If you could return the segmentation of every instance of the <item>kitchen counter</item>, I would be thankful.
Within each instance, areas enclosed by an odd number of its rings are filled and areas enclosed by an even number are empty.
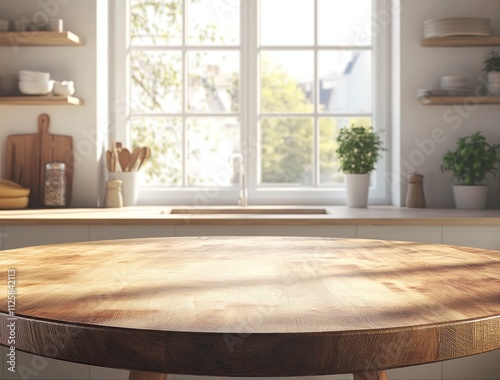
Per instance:
[[[229,207],[213,207],[228,213],[209,214],[213,208],[174,207],[178,212],[180,208],[189,212],[201,212],[194,214],[171,214],[172,207],[132,207],[116,209],[93,208],[20,210],[0,211],[0,225],[150,225],[154,226],[173,225],[283,225],[336,226],[369,225],[377,226],[390,225],[438,226],[443,225],[469,225],[500,226],[500,210],[467,210],[445,209],[410,209],[388,206],[376,206],[365,209],[354,209],[340,206],[332,207],[254,207],[250,206],[246,208]],[[247,213],[252,212],[266,211],[264,213]],[[238,210],[245,212],[241,215]]]

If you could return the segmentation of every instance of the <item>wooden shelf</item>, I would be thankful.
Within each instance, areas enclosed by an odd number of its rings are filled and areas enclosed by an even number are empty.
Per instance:
[[[23,46],[79,46],[83,45],[83,41],[80,37],[73,33],[68,31],[63,32],[38,31],[34,32],[0,32],[0,46],[22,47]]]
[[[477,97],[475,96],[469,96],[465,97],[461,96],[432,96],[420,98],[421,103],[424,105],[447,105],[474,104],[493,105],[500,104],[500,97],[488,96]]]
[[[468,47],[491,46],[500,46],[500,36],[489,36],[485,37],[477,36],[457,36],[455,37],[443,37],[427,38],[422,40],[421,46],[426,47]]]
[[[84,104],[83,100],[75,97],[69,96],[70,97],[62,96],[52,96],[26,96],[4,97],[0,97],[0,105],[26,105],[31,106],[42,105],[46,106],[69,105],[74,105],[76,106]]]

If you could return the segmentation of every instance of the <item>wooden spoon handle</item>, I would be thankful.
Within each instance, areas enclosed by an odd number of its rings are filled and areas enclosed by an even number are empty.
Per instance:
[[[144,162],[148,160],[151,155],[151,149],[148,147],[144,147],[142,148],[141,149],[141,160],[140,165],[139,165],[137,170],[138,170],[143,166]]]
[[[137,163],[137,161],[140,155],[141,150],[139,150],[141,149],[137,147],[133,150],[129,165],[128,166],[128,171],[134,171],[134,169]]]
[[[109,149],[107,152],[106,150],[106,160],[107,168],[108,172],[112,172],[112,153]]]

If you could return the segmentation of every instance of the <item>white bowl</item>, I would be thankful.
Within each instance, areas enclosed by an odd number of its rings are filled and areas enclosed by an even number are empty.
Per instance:
[[[46,81],[19,81],[19,89],[22,94],[29,95],[46,95],[52,92],[54,85],[53,81],[44,82]]]
[[[74,94],[75,90],[73,81],[64,81],[60,82],[56,81],[54,83],[54,88],[53,90],[55,95],[66,96],[70,96]]]
[[[20,71],[19,72],[19,80],[24,81],[48,82],[50,79],[50,73],[43,72],[29,71],[22,70]]]

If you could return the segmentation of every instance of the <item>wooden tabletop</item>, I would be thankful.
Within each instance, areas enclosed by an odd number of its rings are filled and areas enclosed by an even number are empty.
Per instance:
[[[458,247],[393,241],[275,237],[207,237],[122,240],[43,246],[0,252],[1,294],[7,294],[7,272],[15,268],[16,290],[16,349],[65,360],[109,367],[168,373],[235,376],[296,376],[332,374],[391,368],[457,358],[500,348],[500,252]],[[0,298],[0,324],[2,331],[7,331],[8,317],[6,296]],[[1,334],[0,343],[7,346],[7,334]]]

